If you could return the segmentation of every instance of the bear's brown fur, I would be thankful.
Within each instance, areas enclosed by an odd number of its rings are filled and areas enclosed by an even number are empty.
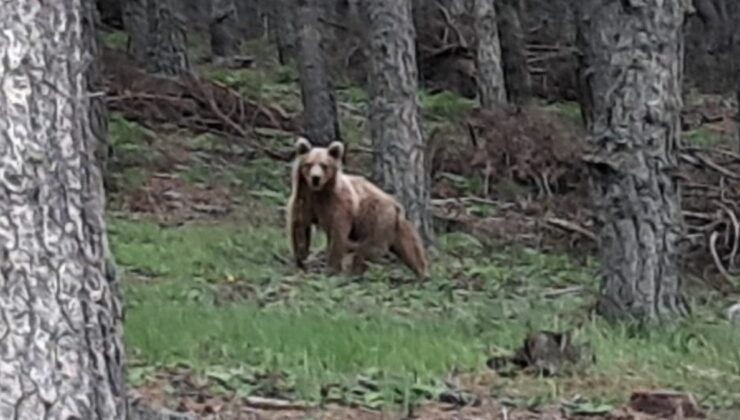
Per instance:
[[[422,240],[415,227],[406,218],[403,206],[392,196],[386,193],[363,177],[344,173],[342,169],[343,145],[334,141],[327,147],[314,147],[304,138],[299,138],[296,144],[296,157],[293,164],[292,177],[292,193],[287,206],[287,225],[296,264],[300,268],[304,268],[304,261],[308,257],[312,226],[316,225],[328,235],[328,269],[331,274],[342,270],[345,261],[350,260],[353,273],[362,272],[366,267],[365,262],[375,258],[389,250],[395,254],[420,277],[428,277],[428,264]]]

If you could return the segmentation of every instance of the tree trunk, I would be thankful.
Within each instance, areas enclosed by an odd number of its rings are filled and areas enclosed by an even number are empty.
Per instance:
[[[432,227],[429,207],[430,197],[430,181],[425,160],[425,147],[419,123],[417,97],[418,83],[415,44],[415,31],[412,19],[411,1],[385,0],[366,0],[365,4],[369,25],[369,43],[370,67],[369,71],[370,117],[371,134],[375,151],[375,176],[387,191],[396,194],[406,208],[407,215],[427,241],[432,237]]]
[[[105,90],[101,67],[101,57],[98,46],[99,44],[97,28],[100,21],[100,16],[94,5],[92,0],[83,0],[84,10],[83,31],[83,38],[86,43],[85,48],[92,58],[87,67],[87,90],[91,92],[90,103],[90,121],[93,137],[99,140],[95,149],[96,160],[103,174],[106,173],[109,151],[109,145],[107,139],[108,123],[107,106],[104,94]]]
[[[190,72],[190,64],[187,52],[187,39],[184,20],[177,12],[174,0],[148,0],[149,32],[150,36],[148,66],[150,72],[173,76],[178,76]]]
[[[238,44],[235,32],[238,22],[236,5],[233,0],[212,0],[210,31],[211,51],[214,56],[220,58],[227,58],[235,56],[238,50]]]
[[[295,20],[298,38],[298,64],[303,106],[303,119],[307,136],[313,144],[325,146],[335,140],[340,140],[339,127],[334,93],[329,81],[325,54],[322,48],[322,37],[319,27],[319,11],[317,2],[313,0],[298,0],[296,5]]]
[[[595,152],[588,157],[593,169],[592,188],[597,217],[602,265],[602,287],[598,311],[609,320],[628,319],[643,321],[670,320],[685,313],[686,306],[682,296],[678,265],[677,242],[682,233],[678,184],[671,174],[677,167],[676,151],[680,138],[681,87],[683,60],[683,23],[686,4],[680,1],[646,0],[639,2],[616,2],[609,0],[589,0],[582,14],[586,52],[589,66],[588,83],[591,88],[592,120],[590,131]]]
[[[281,65],[285,65],[289,63],[291,57],[295,57],[296,51],[297,36],[293,16],[292,5],[291,0],[274,0],[272,6],[270,15],[271,27],[277,47],[278,53],[278,59]]]
[[[121,2],[120,0],[97,0],[97,7],[101,18],[101,22],[111,27],[118,29],[123,29],[123,20]]]
[[[90,94],[85,74],[92,55],[86,49],[95,42],[85,38],[91,35],[88,0],[59,0],[40,3],[36,0],[0,2],[0,14],[4,43],[14,48],[0,48],[0,77],[3,81],[0,102],[0,156],[2,163],[0,211],[0,302],[0,356],[3,361],[0,365],[0,419],[124,419],[126,415],[122,310],[119,286],[107,260],[109,254],[104,217],[104,196],[101,173],[95,161],[95,150],[102,140],[95,137],[103,134],[90,120]]]
[[[148,11],[148,0],[122,0],[123,16],[123,24],[128,37],[127,51],[141,64],[147,63],[149,51],[149,23],[147,15]]]
[[[244,39],[249,40],[262,38],[264,34],[263,10],[260,6],[261,1],[257,0],[238,0],[237,5],[237,15],[239,18],[240,26],[242,26],[241,35]]]
[[[495,0],[475,0],[475,24],[477,79],[479,101],[483,108],[489,109],[506,102],[506,92],[503,68],[501,58],[501,51],[495,7]]]
[[[501,50],[505,80],[506,91],[510,102],[521,105],[528,103],[532,94],[532,81],[527,62],[525,33],[522,24],[523,19],[522,14],[524,10],[519,0],[498,0],[496,3],[498,16]]]

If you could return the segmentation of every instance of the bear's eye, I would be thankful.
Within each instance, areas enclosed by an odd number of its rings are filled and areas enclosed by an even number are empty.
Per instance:
[[[327,165],[322,163],[323,164],[320,164],[321,169],[325,171],[327,169]]]

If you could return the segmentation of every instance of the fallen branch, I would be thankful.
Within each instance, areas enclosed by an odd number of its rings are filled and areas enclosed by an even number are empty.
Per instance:
[[[307,403],[297,402],[286,400],[253,396],[243,398],[246,404],[252,407],[265,410],[306,410],[312,407]]]
[[[735,288],[733,279],[732,278],[722,263],[716,248],[716,243],[719,235],[720,234],[716,231],[711,234],[709,244],[710,251],[716,267],[726,282],[730,289],[734,291]]]
[[[580,226],[575,223],[562,219],[553,217],[549,217],[544,220],[549,224],[562,229],[581,234],[582,235],[594,242],[597,242],[597,238],[595,234],[584,228]]]

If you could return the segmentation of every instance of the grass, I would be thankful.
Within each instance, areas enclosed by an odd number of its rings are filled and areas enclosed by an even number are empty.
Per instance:
[[[291,377],[297,396],[318,401],[322,387],[336,382],[350,388],[357,378],[374,370],[385,396],[379,399],[384,404],[396,402],[392,389],[403,389],[445,378],[453,371],[475,373],[485,370],[484,360],[493,353],[516,349],[529,329],[576,329],[594,348],[599,361],[586,374],[547,380],[523,376],[511,379],[500,378],[489,385],[512,398],[527,401],[535,397],[544,401],[581,395],[601,403],[622,400],[637,387],[648,386],[690,389],[713,406],[727,406],[737,400],[740,383],[740,332],[715,319],[695,318],[676,330],[637,334],[627,328],[613,327],[585,319],[585,306],[593,297],[595,277],[591,268],[573,265],[568,258],[519,249],[494,253],[473,239],[459,233],[441,237],[431,282],[423,283],[402,280],[409,275],[399,267],[374,267],[362,281],[342,277],[328,278],[318,274],[296,277],[292,268],[274,257],[287,254],[287,244],[277,216],[268,224],[206,224],[164,229],[143,221],[111,219],[111,237],[114,253],[127,278],[142,276],[158,280],[126,282],[126,297],[129,307],[125,334],[130,351],[146,364],[186,363],[197,371],[207,372],[211,366],[226,366],[234,370],[246,365],[279,370]],[[545,290],[584,285],[586,294],[547,299],[541,297]]]
[[[213,384],[222,393],[280,395],[317,401],[332,396],[342,401],[377,407],[433,398],[451,377],[470,377],[484,392],[528,406],[579,396],[595,404],[622,404],[632,391],[639,387],[687,389],[709,407],[740,409],[740,331],[722,319],[717,307],[699,307],[695,315],[675,328],[642,332],[589,319],[588,312],[598,288],[593,262],[581,266],[565,256],[544,254],[527,248],[494,249],[461,232],[441,235],[432,254],[432,279],[417,283],[404,266],[373,266],[361,279],[297,273],[291,263],[281,207],[289,194],[286,166],[267,159],[239,161],[238,153],[213,136],[171,139],[193,156],[186,166],[173,170],[178,179],[207,189],[227,185],[237,205],[236,215],[168,228],[145,218],[118,213],[108,216],[111,246],[122,273],[127,311],[125,336],[132,363],[130,382],[141,385],[172,365],[184,365]],[[598,363],[576,374],[546,379],[525,375],[491,378],[484,363],[492,355],[516,350],[531,330],[573,330],[593,347]],[[111,171],[124,193],[146,180],[161,158],[155,134],[114,114],[111,124],[111,138],[116,152]],[[234,71],[210,70],[210,75],[257,100],[276,101],[289,110],[301,109],[294,71],[257,68]],[[456,124],[475,104],[450,94],[421,94],[420,103],[426,124]],[[366,127],[362,114],[369,99],[361,88],[339,90],[337,98],[351,109],[340,116],[350,143],[361,143]],[[554,107],[565,118],[580,119],[571,105]],[[265,133],[261,141],[287,142],[282,136]],[[547,293],[575,287],[582,291],[549,297]],[[461,187],[478,190],[477,181],[461,179]],[[315,237],[316,249],[323,246],[323,237]],[[278,376],[277,386],[269,381]]]

